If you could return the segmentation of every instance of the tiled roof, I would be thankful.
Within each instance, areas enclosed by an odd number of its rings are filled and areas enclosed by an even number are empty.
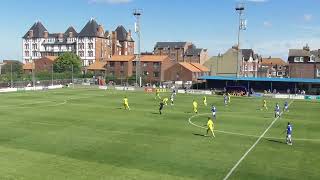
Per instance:
[[[99,26],[97,22],[93,19],[91,19],[85,26],[78,35],[80,37],[97,37],[98,32],[98,28]]]
[[[117,32],[117,40],[122,41],[130,41],[134,42],[133,41],[132,37],[128,37],[128,33],[126,29],[121,25],[117,27],[115,31]]]
[[[244,60],[249,60],[251,56],[253,59],[254,53],[252,49],[241,49],[242,56],[244,57]]]
[[[59,57],[55,56],[47,56],[43,57],[46,58],[52,61],[54,61]]]
[[[261,64],[264,65],[287,65],[287,63],[285,61],[280,58],[262,58],[262,60]]]
[[[290,49],[289,52],[289,57],[298,57],[302,56],[303,57],[307,57],[311,55],[310,53],[311,52],[303,49]]]
[[[76,37],[77,37],[78,34],[75,29],[71,26],[66,30],[67,31],[63,34],[67,37],[68,37],[70,32],[72,32],[73,36]]]
[[[140,60],[143,62],[161,62],[167,59],[168,57],[169,56],[159,55],[142,55]]]
[[[26,70],[32,70],[33,68],[33,63],[27,63],[23,65],[23,69]]]
[[[131,55],[114,55],[116,56],[112,56],[110,60],[107,61],[125,61],[125,62],[129,61],[133,61],[135,58],[135,56]]]
[[[90,70],[106,70],[105,66],[107,63],[108,62],[96,61],[94,63],[90,65],[87,69]]]
[[[194,66],[190,63],[182,62],[178,63],[185,68],[192,72],[202,72],[202,71]]]
[[[23,37],[24,38],[28,38],[29,36],[29,31],[32,30],[33,32],[33,37],[36,38],[43,38],[44,36],[44,32],[48,30],[43,26],[44,25],[40,22],[36,22],[30,29]]]
[[[206,67],[202,65],[199,63],[189,63],[192,65],[203,72],[209,72],[210,70]]]
[[[172,48],[182,48],[186,46],[187,42],[157,42],[155,46],[155,48],[169,48],[167,47]]]

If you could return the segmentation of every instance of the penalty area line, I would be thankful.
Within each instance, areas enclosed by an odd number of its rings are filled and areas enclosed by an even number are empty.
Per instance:
[[[283,110],[280,114],[280,116],[276,117],[272,122],[260,136],[256,141],[244,154],[231,169],[228,173],[223,179],[223,180],[227,180],[232,174],[234,171],[239,165],[256,146],[268,131],[279,118],[283,113]],[[291,104],[292,104],[294,100],[292,100],[288,105],[289,108]]]

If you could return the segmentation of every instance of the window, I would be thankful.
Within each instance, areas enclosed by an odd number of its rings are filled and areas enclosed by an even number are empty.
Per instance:
[[[124,71],[120,71],[120,76],[124,76]]]
[[[144,62],[143,65],[143,67],[147,67],[148,63]]]
[[[124,62],[120,62],[120,66],[123,70],[124,66]]]
[[[32,55],[33,53],[33,57],[36,57],[37,56],[37,52],[33,51]]]
[[[153,64],[153,68],[156,69],[158,69],[160,67],[160,63],[158,62],[154,62]]]
[[[93,51],[88,51],[88,55],[89,57],[93,57]]]
[[[114,62],[110,62],[109,65],[109,67],[114,68],[115,64]]]
[[[320,69],[317,69],[317,77],[320,77]]]
[[[303,57],[294,57],[294,62],[303,62]]]
[[[37,44],[33,44],[32,46],[33,50],[36,50],[37,48]]]
[[[29,51],[25,51],[25,56],[29,57],[30,53],[29,55]]]
[[[312,55],[311,54],[309,62],[315,62],[315,57],[316,56]]]
[[[83,51],[79,51],[79,55],[80,57],[84,57],[84,52]]]
[[[88,46],[89,49],[93,49],[93,43],[89,43]]]
[[[25,49],[29,49],[29,44],[25,44]]]
[[[134,63],[132,64],[134,68],[136,66],[136,62],[135,61],[131,63]]]
[[[277,76],[282,76],[283,74],[280,70],[278,73],[277,71]]]
[[[155,72],[153,73],[153,77],[154,77],[158,78],[160,74],[159,72]]]

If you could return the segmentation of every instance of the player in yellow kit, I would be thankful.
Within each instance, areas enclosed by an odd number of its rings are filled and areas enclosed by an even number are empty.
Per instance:
[[[123,105],[125,110],[130,110],[130,108],[128,103],[128,99],[126,96],[123,100]]]
[[[212,117],[208,117],[208,121],[206,127],[207,125],[207,132],[205,136],[209,136],[208,135],[211,130],[212,136],[212,138],[215,137],[214,130],[214,124],[211,118]]]
[[[228,99],[228,103],[231,103],[231,96],[229,92],[227,95]]]
[[[157,99],[161,100],[161,97],[158,89],[156,89],[156,95],[155,99]]]
[[[164,98],[163,101],[164,105],[168,106],[166,105],[168,105],[168,101],[169,99],[168,98]]]
[[[207,99],[205,95],[203,98],[203,102],[204,106],[207,106]]]
[[[261,110],[265,109],[268,110],[267,103],[267,102],[264,98],[263,103],[263,105],[261,109]]]
[[[198,113],[198,108],[197,110],[198,106],[198,104],[194,99],[193,102],[193,111],[196,113]]]

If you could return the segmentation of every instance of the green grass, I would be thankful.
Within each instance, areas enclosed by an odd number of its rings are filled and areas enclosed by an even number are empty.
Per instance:
[[[210,108],[202,106],[202,96],[183,95],[178,94],[174,107],[169,106],[165,107],[163,116],[158,114],[158,103],[154,98],[154,94],[80,89],[63,89],[51,91],[0,94],[0,179],[24,179],[37,180],[66,179],[70,180],[93,179],[120,180],[137,179],[156,180],[160,179],[181,180],[223,179],[234,165],[253,144],[274,119],[272,110],[277,101],[282,106],[285,100],[268,100],[269,111],[259,111],[262,99],[246,98],[232,98],[230,106],[225,107],[221,96],[207,96],[208,104],[215,104],[218,111],[215,127],[217,131],[215,139],[200,136],[206,131],[188,123],[188,118],[194,115],[191,111],[193,97],[199,102],[199,115],[191,119],[196,125],[205,125]],[[320,130],[320,102],[294,101],[290,107],[290,112],[283,115],[271,128],[266,135],[239,165],[229,179],[272,179],[320,179]],[[284,130],[288,121],[292,122],[294,130],[293,139],[297,139],[292,147],[284,144]],[[128,96],[131,111],[125,111],[121,108],[123,96]],[[239,133],[244,135],[234,135],[227,132]]]

